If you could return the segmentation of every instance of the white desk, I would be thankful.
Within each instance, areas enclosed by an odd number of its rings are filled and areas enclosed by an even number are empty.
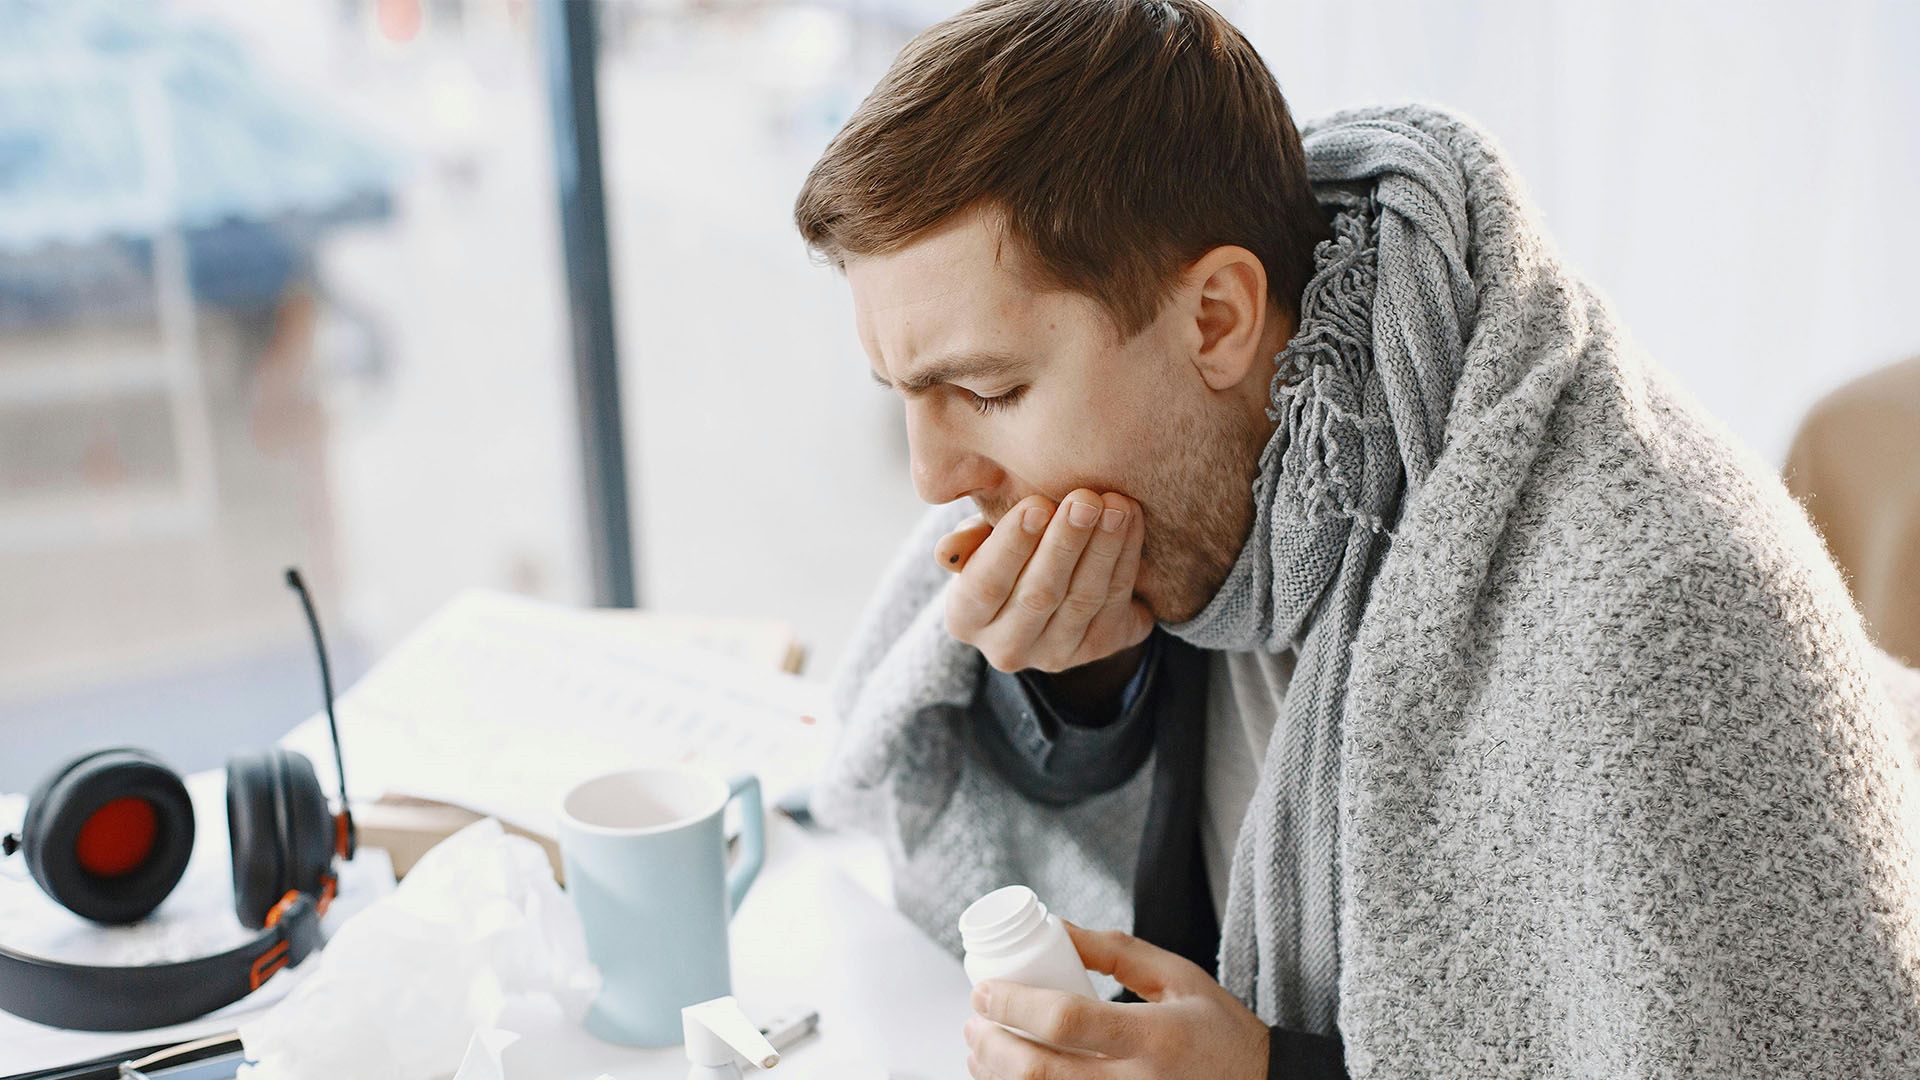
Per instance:
[[[819,1011],[819,1032],[791,1046],[773,1074],[795,1080],[966,1080],[966,1049],[960,1029],[969,1013],[969,983],[959,963],[895,910],[885,906],[845,874],[817,841],[780,815],[770,816],[768,862],[733,920],[731,937],[735,995],[757,1020],[799,1004]],[[572,1028],[525,1033],[503,1056],[510,1080],[528,1077],[589,1080],[603,1071],[620,1080],[683,1080],[687,1064],[679,1046],[649,1051],[612,1047]]]
[[[819,1011],[819,1032],[789,1047],[776,1074],[794,1080],[881,1080],[965,1080],[965,1048],[960,1029],[969,1011],[969,985],[958,961],[839,868],[852,838],[835,837],[825,844],[778,814],[771,814],[767,862],[732,923],[732,961],[735,995],[760,1020],[795,1005]],[[645,1050],[609,1046],[570,1024],[524,1031],[503,1057],[509,1079],[589,1080],[605,1071],[620,1080],[682,1080],[686,1062],[679,1047]],[[123,1046],[162,1041],[139,1033],[128,1036],[68,1035],[0,1014],[0,1075],[95,1056]],[[227,893],[220,890],[226,856],[223,821],[208,813],[201,827],[219,838],[196,851],[193,876],[212,879],[204,915],[238,934]],[[224,1031],[255,1010],[242,1003],[192,1027]],[[210,810],[219,776],[205,773],[189,779],[197,802]],[[304,965],[274,978],[262,997],[276,1000],[307,970]],[[32,888],[26,882],[8,882],[9,888]]]

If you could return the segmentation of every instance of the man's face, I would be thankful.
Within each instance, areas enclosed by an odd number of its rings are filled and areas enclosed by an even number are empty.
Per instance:
[[[1177,298],[1142,332],[1123,342],[1098,301],[1069,291],[1039,291],[1017,268],[1014,242],[1003,239],[996,216],[969,213],[893,252],[847,260],[859,336],[877,379],[903,393],[915,490],[930,505],[969,496],[990,523],[1027,495],[1040,493],[1057,502],[1076,487],[1126,494],[1143,507],[1145,537],[1135,593],[1162,622],[1191,618],[1217,592],[1249,532],[1256,459],[1272,428],[1244,392],[1212,390],[1192,361],[1199,341],[1190,306]]]

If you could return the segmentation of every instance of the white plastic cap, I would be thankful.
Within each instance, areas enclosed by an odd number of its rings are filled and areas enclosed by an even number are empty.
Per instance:
[[[723,996],[682,1008],[684,1042],[688,1060],[695,1066],[714,1068],[733,1064],[736,1052],[761,1069],[772,1068],[779,1060],[779,1054],[749,1019],[732,996]]]
[[[1015,884],[996,889],[977,899],[963,911],[958,921],[963,947],[970,954],[997,954],[1028,940],[1046,921],[1048,910],[1028,886]]]

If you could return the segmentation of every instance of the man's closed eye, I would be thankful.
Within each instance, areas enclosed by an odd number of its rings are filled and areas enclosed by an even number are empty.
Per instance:
[[[983,397],[963,388],[959,388],[967,397],[978,412],[984,415],[1009,407],[1018,401],[1024,394],[1028,387],[1021,386],[994,397]]]

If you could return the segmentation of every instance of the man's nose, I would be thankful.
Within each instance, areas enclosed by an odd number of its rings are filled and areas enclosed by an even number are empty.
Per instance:
[[[988,458],[943,434],[909,422],[910,471],[917,495],[927,504],[942,505],[974,492],[993,488],[1000,472]]]

